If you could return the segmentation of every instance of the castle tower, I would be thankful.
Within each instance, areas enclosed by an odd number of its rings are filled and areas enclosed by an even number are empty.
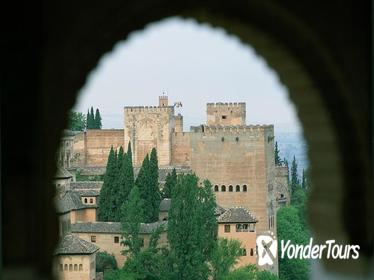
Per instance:
[[[245,125],[246,121],[246,105],[243,101],[239,103],[207,103],[207,125],[221,125],[226,126]]]
[[[171,162],[171,135],[175,128],[174,106],[168,106],[168,96],[159,96],[159,106],[132,106],[124,108],[124,121],[125,125],[124,130],[124,147],[127,147],[128,143],[131,142],[132,148],[134,166],[140,166],[144,158],[153,148],[157,149],[159,164],[161,166],[168,166]]]
[[[159,107],[167,107],[168,105],[168,96],[166,95],[161,95],[163,96],[159,96]]]
[[[183,132],[183,117],[180,113],[176,116],[175,117],[175,132]]]

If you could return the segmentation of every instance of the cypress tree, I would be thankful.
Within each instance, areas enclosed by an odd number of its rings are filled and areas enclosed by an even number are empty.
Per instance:
[[[102,127],[102,119],[98,108],[97,108],[95,113],[94,120],[94,125],[95,129],[101,129]]]
[[[299,186],[300,183],[299,180],[297,172],[297,162],[295,156],[294,156],[291,167],[291,194],[295,193],[295,192]]]
[[[144,219],[144,201],[141,199],[140,192],[137,186],[134,186],[131,191],[129,195],[128,202],[123,204],[121,207],[121,223],[123,234],[122,236],[123,238],[122,244],[128,249],[123,250],[122,253],[124,255],[129,255],[135,257],[139,254],[142,246],[142,240],[139,235],[140,231],[140,224]]]
[[[95,123],[94,114],[93,107],[91,107],[90,111],[89,126],[88,128],[91,129],[95,129]]]
[[[116,154],[112,146],[109,154],[103,184],[101,189],[98,204],[98,221],[110,221],[112,217],[113,193],[113,187],[115,183],[117,173],[116,160]]]
[[[177,176],[175,168],[173,168],[172,172],[167,174],[164,187],[163,190],[163,198],[170,198],[173,189],[176,185],[177,181]]]
[[[150,217],[150,222],[154,222],[158,220],[159,214],[159,207],[161,199],[161,196],[159,186],[158,161],[157,156],[157,152],[155,148],[154,147],[151,151],[149,163],[149,167],[150,197],[151,201],[150,202],[152,214],[151,212]]]
[[[124,159],[125,156],[124,151],[122,146],[120,146],[118,153],[117,160],[117,164],[118,170],[119,172],[121,168],[123,163]]]
[[[86,118],[86,129],[90,129],[90,113],[88,108]]]
[[[131,142],[128,143],[127,153],[129,157],[131,160],[132,163],[132,155]]]
[[[280,152],[278,148],[278,144],[276,140],[275,145],[274,155],[275,157],[275,165],[280,166],[282,162],[279,154]]]
[[[150,189],[149,178],[149,158],[148,154],[147,154],[144,159],[135,182],[135,185],[139,187],[140,198],[143,199],[144,203],[144,218],[143,222],[148,222],[151,220],[152,208],[151,204],[150,203],[151,199],[149,198],[150,196],[150,192],[149,187]]]
[[[134,185],[134,177],[132,161],[130,158],[130,154],[126,153],[123,158],[123,162],[119,171],[118,180],[118,186],[119,190],[117,198],[118,198],[117,204],[122,208],[122,204],[127,203],[128,198],[131,191]]]
[[[301,186],[304,191],[306,188],[306,182],[305,171],[303,168],[302,173],[302,181]]]

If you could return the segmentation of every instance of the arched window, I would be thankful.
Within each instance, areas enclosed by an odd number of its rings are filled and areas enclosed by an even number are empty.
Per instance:
[[[233,186],[231,185],[229,185],[229,192],[233,192]]]
[[[90,198],[90,203],[93,203],[93,198]]]
[[[66,263],[64,266],[64,270],[67,271],[68,269],[68,265]]]
[[[252,247],[250,250],[250,256],[253,256],[254,255],[254,251]]]
[[[215,192],[218,192],[219,190],[218,184],[217,186],[216,184],[214,188]]]
[[[247,254],[246,249],[242,249],[242,256],[246,256]]]
[[[224,142],[224,137],[223,138],[222,136],[221,141]]]
[[[236,192],[240,192],[240,186],[238,185],[236,185]]]
[[[73,269],[73,265],[71,264],[69,264],[69,271],[72,271]]]
[[[74,264],[74,271],[78,271],[78,265],[76,264]]]
[[[221,191],[224,192],[226,191],[226,186],[224,185],[221,186]]]
[[[247,192],[247,185],[243,185],[243,192]]]
[[[79,264],[79,271],[82,271],[83,269],[82,264]]]
[[[84,203],[87,203],[87,198],[85,198],[84,201]]]

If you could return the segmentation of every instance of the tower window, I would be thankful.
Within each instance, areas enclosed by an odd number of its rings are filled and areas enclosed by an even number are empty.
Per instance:
[[[221,141],[224,142],[224,137],[223,138],[222,136]]]
[[[243,192],[247,192],[247,185],[243,185]]]
[[[85,198],[84,201],[84,203],[87,203],[87,198]]]
[[[218,184],[217,186],[216,184],[214,188],[215,192],[218,192],[219,190]]]
[[[247,254],[246,249],[243,248],[242,251],[242,256],[246,256]]]
[[[222,119],[227,119],[227,116],[226,115],[222,115]]]
[[[90,203],[93,203],[93,198],[91,198],[90,201]]]
[[[240,192],[240,186],[238,185],[236,185],[236,192]]]
[[[229,187],[229,192],[233,192],[233,186],[231,184]]]
[[[235,139],[237,143],[239,141],[239,137],[237,137]]]
[[[226,186],[224,185],[221,186],[221,191],[224,192],[226,191]]]
[[[96,236],[91,236],[91,242],[95,243],[96,241]]]
[[[225,233],[229,233],[230,231],[230,225],[225,225],[224,227],[224,231]]]
[[[250,256],[253,256],[254,255],[254,251],[252,247],[250,250]]]

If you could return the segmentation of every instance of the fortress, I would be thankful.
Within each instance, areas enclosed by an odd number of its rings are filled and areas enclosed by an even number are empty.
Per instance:
[[[272,232],[276,233],[276,209],[282,205],[289,203],[288,182],[288,171],[286,167],[275,165],[274,154],[274,125],[246,125],[246,103],[207,103],[207,123],[199,126],[191,127],[189,132],[183,131],[183,116],[175,113],[175,105],[169,105],[167,96],[159,96],[159,106],[133,106],[124,108],[124,129],[112,129],[90,130],[66,135],[62,140],[59,158],[60,164],[66,168],[77,168],[88,174],[102,174],[105,169],[109,151],[112,146],[117,149],[121,146],[126,147],[131,142],[134,168],[139,168],[146,154],[150,152],[153,147],[157,149],[160,171],[169,172],[173,167],[181,172],[185,171],[194,172],[202,180],[207,179],[212,183],[216,197],[217,204],[224,209],[232,209],[238,207],[247,208],[256,223],[255,234]],[[230,226],[226,225],[221,233],[223,237],[230,232]],[[236,224],[236,232],[242,232],[237,226],[242,224]],[[231,228],[231,235],[235,234]]]

